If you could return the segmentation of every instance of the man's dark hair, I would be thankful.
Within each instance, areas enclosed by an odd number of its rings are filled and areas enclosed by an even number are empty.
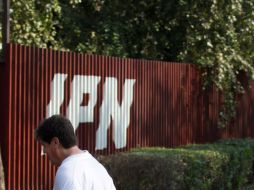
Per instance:
[[[75,134],[74,129],[71,123],[68,119],[61,115],[54,115],[44,120],[40,123],[38,128],[35,131],[35,137],[37,140],[41,140],[50,144],[52,138],[56,137],[60,140],[59,141],[64,148],[69,148],[74,146],[78,143],[77,142]]]

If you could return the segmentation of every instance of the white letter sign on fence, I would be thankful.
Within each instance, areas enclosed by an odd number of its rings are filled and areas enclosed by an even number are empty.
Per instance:
[[[49,103],[47,106],[47,117],[49,117],[55,114],[60,114],[60,107],[62,104],[64,100],[64,83],[67,77],[67,74],[55,74],[53,79],[51,82],[51,98]]]
[[[112,77],[106,77],[105,82],[103,88],[103,97],[102,104],[100,110],[100,115],[99,126],[96,132],[96,145],[95,150],[101,150],[107,147],[107,131],[110,125],[111,119],[113,128],[112,130],[113,134],[112,133],[113,140],[117,149],[126,147],[127,129],[129,125],[130,121],[130,109],[133,101],[133,97],[135,80],[133,79],[125,79],[124,87],[122,94],[122,101],[120,104],[117,99],[118,86],[118,82],[116,78]],[[94,122],[94,114],[93,110],[97,102],[97,87],[101,79],[101,76],[95,76],[75,75],[72,81],[71,86],[70,100],[67,109],[67,116],[73,124],[74,130],[76,130],[80,123]],[[47,106],[47,117],[60,113],[60,108],[64,100],[64,84],[68,74],[62,74],[56,73],[51,83],[51,98],[49,103]],[[83,99],[83,94],[89,94],[89,100],[87,106],[81,106]]]
[[[100,77],[94,76],[87,76],[75,75],[72,82],[71,87],[71,97],[67,110],[67,117],[69,118],[73,125],[75,131],[78,127],[79,123],[92,122],[93,122],[93,110],[95,105],[97,101],[97,86],[100,80]],[[80,106],[83,100],[83,94],[89,94],[89,101],[87,106]]]
[[[117,79],[107,77],[104,86],[104,95],[102,105],[100,109],[100,120],[99,127],[96,133],[96,150],[100,150],[107,147],[107,131],[110,125],[111,117],[113,122],[113,138],[115,145],[117,149],[122,148],[126,146],[126,132],[129,125],[130,119],[130,108],[133,101],[133,87],[136,80],[129,79],[125,80],[123,96],[121,106],[119,104],[117,100]]]

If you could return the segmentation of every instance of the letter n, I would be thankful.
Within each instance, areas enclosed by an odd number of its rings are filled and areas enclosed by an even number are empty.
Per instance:
[[[100,120],[99,127],[96,133],[96,150],[100,150],[107,147],[107,131],[110,125],[111,117],[113,124],[113,138],[115,145],[117,149],[122,148],[126,146],[127,133],[127,129],[129,125],[130,121],[130,108],[133,101],[133,88],[135,83],[135,79],[126,79],[124,85],[123,96],[121,105],[118,103],[117,96],[117,79],[115,78],[109,77],[105,79],[103,99],[102,105],[100,109]]]

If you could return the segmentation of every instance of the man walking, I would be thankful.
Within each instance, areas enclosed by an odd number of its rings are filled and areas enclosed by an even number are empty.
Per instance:
[[[75,134],[74,129],[70,121],[66,118],[60,115],[55,115],[48,118],[41,122],[39,126],[35,131],[35,137],[43,147],[43,151],[49,158],[53,164],[59,166],[57,171],[53,190],[116,190],[112,179],[104,167],[87,151],[83,151],[77,146],[77,142]]]

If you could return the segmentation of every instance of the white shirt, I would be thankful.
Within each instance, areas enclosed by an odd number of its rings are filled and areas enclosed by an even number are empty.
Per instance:
[[[82,153],[73,155],[68,157],[64,159],[57,171],[53,190],[116,190],[112,179],[106,170],[87,150]]]

